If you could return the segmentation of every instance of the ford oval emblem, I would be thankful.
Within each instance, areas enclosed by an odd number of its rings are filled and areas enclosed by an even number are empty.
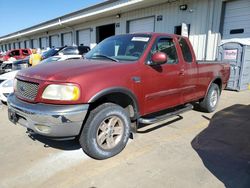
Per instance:
[[[20,89],[22,92],[26,92],[24,91],[26,90],[24,86],[21,86]]]

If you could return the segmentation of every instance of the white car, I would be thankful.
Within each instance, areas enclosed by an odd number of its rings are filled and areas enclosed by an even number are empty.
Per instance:
[[[14,79],[16,74],[17,74],[18,70],[10,72],[0,75],[0,100],[4,102],[7,102],[7,99],[8,95],[14,91],[14,86],[13,88],[14,83]],[[83,57],[80,55],[59,55],[57,56],[53,56],[46,59],[40,62],[43,63],[48,63],[58,61],[70,60],[75,59],[80,59]]]
[[[40,62],[43,63],[48,63],[56,61],[63,61],[67,60],[80,59],[82,58],[82,55],[64,55],[60,53],[58,54],[60,55],[53,56],[46,59]]]
[[[10,72],[0,75],[0,100],[4,102],[7,102],[7,98],[9,94],[13,92],[14,90],[13,83],[14,85],[14,79],[18,71],[14,71]]]

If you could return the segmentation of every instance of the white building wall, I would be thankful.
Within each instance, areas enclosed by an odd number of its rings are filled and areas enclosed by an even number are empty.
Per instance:
[[[183,22],[191,25],[189,38],[194,48],[194,50],[198,60],[208,59],[209,60],[215,60],[216,54],[217,46],[220,40],[220,36],[219,31],[221,10],[222,0],[177,0],[170,3],[163,1],[163,3],[157,5],[128,12],[123,13],[121,12],[116,12],[111,16],[105,17],[75,25],[64,27],[66,26],[61,26],[61,29],[50,31],[46,33],[42,33],[29,36],[30,39],[34,38],[47,37],[47,41],[50,36],[57,34],[59,35],[59,42],[61,43],[62,39],[61,38],[63,33],[72,32],[72,43],[77,45],[76,31],[84,29],[90,29],[90,47],[95,46],[96,42],[96,27],[103,25],[115,23],[120,25],[115,28],[115,34],[122,34],[127,33],[128,29],[127,26],[127,22],[131,20],[153,16],[155,17],[155,32],[159,32],[174,33],[175,26],[181,25]],[[182,12],[178,7],[183,4],[188,4],[188,10]],[[160,14],[163,18],[162,21],[157,21],[156,19]],[[119,18],[115,18],[118,13],[122,16]],[[124,0],[120,2],[126,2]]]
[[[226,2],[225,9],[225,13],[223,31],[223,39],[236,38],[249,38],[250,36],[250,1],[248,0],[232,0],[234,1],[230,1]],[[242,33],[234,34],[230,34],[230,31],[236,29],[244,29],[244,32]]]
[[[217,44],[219,39],[219,23],[213,23],[214,27],[213,31],[209,37],[209,40],[207,40],[208,29],[209,25],[208,26],[209,18],[212,20],[218,19],[213,16],[210,17],[209,11],[212,11],[212,9],[209,10],[208,7],[213,0],[181,0],[170,3],[166,3],[155,6],[134,11],[122,14],[121,19],[121,33],[126,33],[126,24],[127,20],[131,20],[145,17],[163,15],[163,21],[155,21],[155,32],[161,32],[174,33],[174,28],[184,22],[191,25],[189,38],[193,46],[198,60],[202,60],[206,57],[211,60],[215,58],[216,53],[215,53]],[[188,11],[180,11],[179,6],[183,4],[188,4]],[[221,4],[221,1],[216,0],[217,4]],[[209,47],[207,47],[207,41],[209,41]],[[220,12],[220,9],[215,10]],[[207,54],[205,52],[207,48]]]

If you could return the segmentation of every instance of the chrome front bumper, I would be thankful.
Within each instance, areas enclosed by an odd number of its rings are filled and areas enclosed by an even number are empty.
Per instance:
[[[10,94],[7,101],[8,105],[8,110],[9,120],[15,124],[19,124],[27,128],[32,130],[36,133],[42,135],[50,137],[70,137],[77,136],[80,132],[82,125],[88,110],[89,104],[77,105],[62,105],[40,104],[42,103],[34,104],[29,103],[19,100],[14,94]]]

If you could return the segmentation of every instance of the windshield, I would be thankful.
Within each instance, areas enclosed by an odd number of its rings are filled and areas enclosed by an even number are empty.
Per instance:
[[[53,49],[49,49],[49,50],[44,52],[42,55],[43,59],[45,59],[52,56],[56,54],[59,50],[58,48],[51,48]]]
[[[53,56],[51,57],[50,57],[41,61],[41,63],[48,63],[56,61],[58,61],[62,58]]]
[[[132,35],[120,35],[111,37],[106,39],[100,43],[93,49],[85,55],[86,60],[87,59],[103,59],[113,61],[121,61],[119,60],[128,61],[135,61],[139,59],[145,50],[150,39],[150,35],[140,34],[134,34]]]

